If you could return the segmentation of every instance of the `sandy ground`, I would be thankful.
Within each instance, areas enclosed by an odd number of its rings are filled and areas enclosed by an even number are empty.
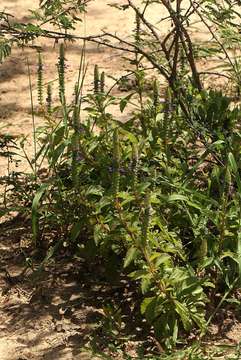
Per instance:
[[[4,224],[0,224],[0,360],[97,360],[104,359],[115,360],[134,359],[143,360],[137,356],[137,349],[140,344],[146,343],[149,334],[139,332],[139,338],[128,338],[128,333],[121,336],[126,340],[122,344],[122,349],[128,357],[124,357],[123,353],[114,351],[110,345],[113,338],[106,336],[106,330],[102,330],[105,319],[103,310],[103,304],[124,304],[123,309],[133,306],[129,302],[130,290],[126,282],[117,282],[115,286],[111,286],[105,281],[99,279],[102,272],[101,265],[91,264],[87,267],[85,263],[79,259],[75,258],[60,257],[58,261],[49,265],[38,277],[33,278],[29,270],[23,275],[23,268],[24,258],[22,250],[28,253],[26,245],[30,239],[30,224],[19,218],[15,218]],[[231,357],[237,345],[241,340],[241,323],[230,308],[221,309],[215,318],[216,323],[212,324],[210,332],[204,341],[207,353],[218,349],[222,344],[224,351],[219,350],[221,354],[213,359],[219,360],[238,359],[238,357]],[[98,348],[102,353],[93,352],[94,348]],[[22,248],[18,245],[22,243]]]
[[[51,271],[45,271],[38,280],[33,282],[29,277],[20,275],[23,269],[22,265],[23,257],[19,249],[19,241],[28,238],[28,225],[22,226],[22,220],[10,222],[4,229],[4,234],[0,235],[0,356],[0,360],[35,360],[39,359],[52,360],[80,360],[99,359],[84,348],[91,339],[89,335],[94,329],[101,317],[100,304],[102,300],[102,295],[99,287],[95,285],[94,277],[87,269],[83,268],[80,262],[74,260],[70,261],[62,259],[60,266],[54,266]],[[3,269],[8,269],[12,279],[10,282]],[[90,287],[85,285],[87,279],[91,283]],[[81,272],[84,276],[81,280]]]

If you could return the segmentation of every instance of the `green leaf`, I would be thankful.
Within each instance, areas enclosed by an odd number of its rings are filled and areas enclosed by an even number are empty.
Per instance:
[[[179,194],[174,194],[170,195],[167,199],[169,202],[180,201],[184,201],[191,207],[193,207],[200,210],[202,209],[197,203],[193,203],[195,202],[189,200],[185,195]]]
[[[39,266],[36,272],[36,275],[42,272],[45,266],[49,261],[56,253],[62,245],[64,241],[64,238],[60,238],[55,244],[54,246],[50,246],[45,257]]]
[[[138,140],[136,136],[130,132],[126,130],[121,127],[119,129],[119,133],[123,135],[133,144],[138,144]]]
[[[58,145],[56,149],[53,151],[52,155],[52,159],[51,166],[55,165],[60,157],[63,153],[66,147],[66,143],[64,142],[62,143],[59,144],[61,145]]]
[[[164,114],[162,113],[158,113],[156,117],[156,122],[160,122],[164,120]]]
[[[233,154],[230,152],[228,155],[229,164],[234,174],[237,174],[238,172],[238,167],[235,159]]]
[[[197,280],[194,278],[192,282],[187,282],[186,285],[183,286],[182,290],[179,294],[180,298],[181,297],[188,295],[199,295],[203,293],[203,288],[197,284]]]
[[[141,289],[143,294],[144,294],[150,289],[151,285],[151,280],[152,276],[153,275],[149,274],[148,275],[142,278],[141,285]]]
[[[146,276],[147,272],[147,270],[137,270],[135,271],[128,275],[135,280],[138,280],[145,276]]]
[[[66,126],[62,126],[60,127],[54,132],[53,137],[53,144],[54,148],[56,146],[63,140],[65,132]]]
[[[174,344],[176,344],[178,336],[178,329],[179,331],[178,326],[178,322],[176,318],[174,322],[173,333],[172,337]]]
[[[228,159],[229,165],[232,171],[235,176],[235,180],[236,180],[239,192],[240,194],[241,192],[241,180],[237,163],[233,154],[233,153],[230,152],[228,155]]]
[[[224,251],[220,257],[221,260],[228,257],[229,258],[236,262],[238,264],[239,264],[239,260],[237,254],[236,254],[233,252],[229,251],[225,251],[225,253]]]
[[[192,168],[187,175],[185,173],[185,178],[184,182],[185,182],[192,177],[195,172],[198,168],[204,161],[211,152],[217,147],[224,144],[224,141],[222,140],[218,140],[210,145],[203,154],[202,154],[197,162]]]
[[[49,185],[50,184],[43,184],[38,190],[33,200],[32,207],[32,216],[31,221],[32,219],[32,224],[33,238],[35,243],[35,245],[38,240],[39,232],[39,214],[38,210],[42,197],[47,189]]]
[[[128,249],[125,259],[124,264],[124,268],[128,267],[131,263],[135,260],[139,253],[139,250],[135,247],[134,246],[129,249]]]
[[[0,64],[2,63],[5,58],[11,54],[11,45],[9,41],[4,39],[1,39],[0,37]]]
[[[70,231],[70,241],[74,242],[78,237],[80,233],[82,226],[82,222],[80,221],[76,223],[72,226],[72,227]]]
[[[191,329],[192,323],[188,309],[185,305],[176,300],[174,300],[175,306],[175,310],[179,315],[183,324],[185,330],[187,331]]]
[[[135,93],[130,93],[132,94],[129,94],[125,97],[121,99],[120,103],[119,107],[120,105],[120,110],[122,113],[129,102],[131,98],[134,94]]]
[[[188,201],[188,198],[186,196],[179,194],[173,194],[169,196],[168,199],[169,202],[176,201]]]
[[[129,203],[133,201],[135,198],[135,197],[127,192],[121,191],[123,192],[118,192],[117,197],[118,195],[118,198],[125,200],[121,202],[121,206],[125,206],[124,205]]]
[[[148,297],[144,299],[141,304],[141,313],[143,316],[146,312],[147,308],[155,299],[155,297]]]
[[[153,323],[156,318],[160,315],[163,309],[162,308],[162,302],[159,297],[155,296],[153,297],[148,297],[146,298],[142,301],[140,310],[142,315],[145,315],[146,318],[149,323]]]
[[[164,263],[169,264],[170,264],[171,256],[169,254],[163,253],[154,253],[150,258],[150,260],[151,262],[155,260],[155,266],[158,267],[162,264]]]
[[[92,186],[93,185],[89,186],[84,192],[85,197],[86,196],[91,195],[101,196],[103,195],[103,191],[102,187],[97,185],[95,187],[94,185]]]
[[[191,313],[191,317],[192,319],[197,325],[201,330],[205,330],[206,328],[206,322],[204,317],[202,313],[196,312],[198,313]]]
[[[105,196],[103,196],[98,202],[96,205],[96,214],[101,213],[105,207],[109,206],[112,202],[112,198]]]
[[[241,234],[239,231],[238,236],[237,251],[237,259],[238,265],[239,275],[239,279],[241,279]]]
[[[199,266],[200,270],[205,269],[207,267],[211,266],[213,263],[214,259],[213,257],[209,257],[204,259],[203,259],[199,262]]]

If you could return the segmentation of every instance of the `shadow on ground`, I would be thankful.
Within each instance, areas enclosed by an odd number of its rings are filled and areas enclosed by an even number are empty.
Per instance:
[[[124,278],[119,280],[110,286],[102,274],[101,265],[87,265],[83,260],[70,257],[60,256],[55,263],[50,264],[46,269],[37,275],[25,268],[26,258],[31,255],[30,250],[19,247],[25,237],[29,237],[30,229],[30,222],[20,217],[16,218],[0,225],[0,284],[2,291],[0,298],[0,338],[5,340],[5,357],[0,353],[0,360],[35,359],[64,359],[94,359],[93,355],[84,354],[82,349],[92,343],[96,349],[103,350],[109,346],[110,339],[108,334],[110,322],[102,310],[104,306],[112,304],[115,313],[119,305],[128,317],[128,322],[125,326],[125,336],[134,332],[134,327],[129,325],[140,321],[134,317],[136,312],[129,300],[132,291],[128,286]]]

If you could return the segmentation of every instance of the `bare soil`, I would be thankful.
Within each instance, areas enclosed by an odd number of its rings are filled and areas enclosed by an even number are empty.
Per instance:
[[[0,302],[0,360],[30,360],[35,359],[62,360],[80,359],[85,360],[98,358],[85,349],[91,340],[91,336],[104,315],[100,305],[103,300],[103,292],[106,299],[110,296],[108,287],[97,285],[94,275],[89,272],[79,260],[61,258],[61,265],[53,265],[44,271],[36,278],[32,278],[29,272],[23,273],[24,267],[24,249],[20,244],[26,243],[28,239],[28,224],[23,224],[23,219],[17,218],[4,224],[0,230],[5,230],[0,237],[0,285],[1,289]]]
[[[159,349],[144,323],[136,318],[129,299],[135,296],[124,276],[109,284],[104,273],[101,264],[90,264],[82,259],[70,255],[61,254],[40,273],[32,272],[30,268],[26,268],[26,257],[32,257],[35,270],[40,262],[29,246],[31,237],[29,221],[18,216],[0,224],[0,360],[89,360],[108,359],[125,360],[124,354],[130,358],[142,360],[138,353],[140,346],[146,350],[158,354]],[[203,343],[207,353],[219,353],[216,360],[239,359],[231,356],[241,340],[240,314],[231,306],[227,306],[218,312]],[[108,331],[107,320],[103,307],[111,304],[121,305],[122,310],[127,320],[124,331],[117,336],[110,335]]]

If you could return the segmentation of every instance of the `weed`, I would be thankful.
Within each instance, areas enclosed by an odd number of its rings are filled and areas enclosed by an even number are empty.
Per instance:
[[[227,33],[224,43],[218,34],[222,30],[219,16],[215,9],[219,5],[203,2],[198,8],[194,2],[189,10],[182,9],[178,0],[175,9],[169,1],[155,1],[158,5],[167,11],[174,26],[162,40],[153,25],[145,18],[146,10],[154,2],[145,2],[142,12],[132,1],[128,0],[127,8],[116,4],[121,10],[132,9],[136,17],[133,41],[122,40],[115,34],[103,34],[111,39],[118,40],[121,45],[108,45],[129,52],[128,60],[135,79],[135,90],[122,99],[112,95],[105,82],[106,75],[96,64],[94,68],[93,91],[84,95],[83,87],[86,71],[84,48],[82,52],[78,77],[73,91],[74,99],[69,102],[66,98],[66,69],[65,44],[61,42],[57,67],[58,77],[59,103],[54,105],[51,85],[47,87],[46,113],[47,125],[38,133],[35,127],[34,108],[32,92],[32,78],[28,67],[33,125],[34,149],[34,160],[27,159],[33,171],[31,199],[31,215],[34,246],[39,250],[46,241],[47,249],[41,268],[61,250],[85,259],[90,263],[99,260],[105,267],[106,273],[113,275],[125,273],[135,285],[140,304],[139,315],[144,316],[160,350],[167,350],[162,359],[211,359],[212,355],[206,355],[199,344],[171,353],[181,341],[183,334],[194,332],[196,338],[202,339],[211,321],[220,307],[240,282],[241,177],[239,120],[241,116],[240,106],[226,92],[213,89],[206,89],[198,69],[198,61],[201,51],[193,41],[189,32],[189,11],[197,14],[212,35],[215,42],[215,55],[221,49],[228,66],[229,77],[237,75],[236,89],[239,85],[239,64],[233,62],[227,49]],[[35,26],[31,38],[45,36],[68,40],[67,32],[76,23],[68,11],[61,14],[61,2],[45,1],[41,8],[49,22],[61,25],[65,33],[42,32],[41,26]],[[121,332],[122,314],[118,306],[116,310],[106,306],[105,311],[105,326],[112,335]],[[130,102],[136,108],[125,123],[117,122],[109,109],[110,105],[118,105],[123,113]],[[40,53],[38,59],[38,103],[43,106],[43,86],[44,67]],[[156,78],[151,81],[150,94],[145,90],[146,72],[143,65],[144,60],[156,70]],[[205,309],[215,291],[223,294],[220,302],[207,320]],[[45,232],[51,229],[57,230],[58,237],[48,242]],[[48,175],[44,180],[37,174],[45,160]],[[211,12],[210,18],[218,28],[217,35],[206,20],[208,8]],[[31,33],[29,29],[21,24],[22,36],[20,42]],[[99,36],[86,39],[103,45],[107,43]],[[164,86],[164,99],[160,102],[160,83]],[[14,29],[8,23],[8,30],[18,36],[18,28]],[[7,50],[2,50],[1,59],[9,54]],[[209,57],[213,54],[210,47],[206,48]],[[57,120],[56,112],[60,110],[62,116]],[[49,12],[57,16],[49,19]]]

